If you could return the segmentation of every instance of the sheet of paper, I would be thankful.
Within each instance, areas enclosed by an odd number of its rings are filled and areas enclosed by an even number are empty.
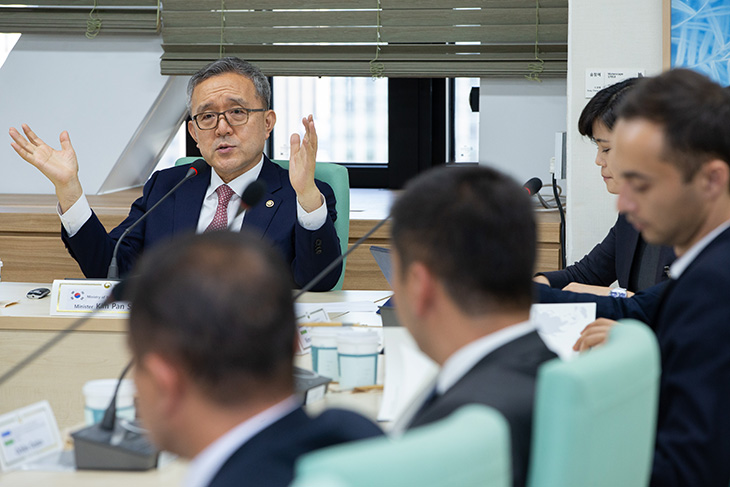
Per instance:
[[[531,309],[530,318],[531,322],[535,324],[539,334],[548,347],[564,360],[574,357],[577,353],[572,350],[573,345],[579,337],[582,330],[590,323],[595,320],[596,312],[596,303],[556,303],[554,304],[534,304]]]
[[[377,315],[378,305],[371,301],[352,301],[350,302],[300,303],[295,303],[295,313],[297,317],[300,317],[317,313],[321,310],[325,312],[331,321],[346,323],[356,323],[369,326],[382,326],[382,321],[378,313]],[[312,319],[307,321],[324,321],[322,320]]]

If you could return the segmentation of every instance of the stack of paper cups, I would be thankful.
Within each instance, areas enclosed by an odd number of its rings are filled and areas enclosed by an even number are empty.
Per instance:
[[[330,378],[334,381],[338,381],[339,376],[338,369],[338,358],[337,337],[340,329],[332,327],[313,327],[310,332],[311,342],[312,367],[314,371],[323,376]]]
[[[349,330],[342,330],[337,336],[337,346],[339,369],[339,381],[341,390],[347,390],[360,386],[375,385],[377,378],[377,367],[379,336],[375,331]]]

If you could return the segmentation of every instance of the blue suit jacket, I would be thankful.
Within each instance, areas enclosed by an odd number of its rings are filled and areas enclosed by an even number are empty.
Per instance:
[[[617,280],[622,288],[628,288],[630,275],[639,241],[640,235],[626,219],[624,215],[619,215],[618,219],[602,242],[598,244],[585,256],[579,261],[563,270],[541,273],[549,279],[552,288],[562,288],[572,282],[594,285],[607,286]],[[661,247],[659,262],[654,282],[659,283],[666,279],[664,268],[672,263],[675,257],[672,247]],[[628,289],[636,293],[635,289]]]
[[[662,298],[657,316],[653,324],[660,345],[662,373],[661,377],[656,446],[651,482],[651,486],[716,486],[727,487],[730,482],[730,371],[730,229],[726,229],[703,250],[676,281],[671,281]]]
[[[311,451],[345,442],[381,435],[382,431],[374,424],[356,413],[340,410],[328,410],[315,418],[310,418],[303,410],[299,408],[268,427],[247,441],[226,461],[210,483],[208,487],[242,487],[246,486],[287,487],[294,477],[294,466],[298,457]]]
[[[538,369],[545,361],[553,359],[556,355],[548,349],[537,333],[533,331],[510,342],[489,353],[455,384],[442,395],[436,397],[415,414],[408,429],[431,423],[444,418],[466,404],[483,404],[493,407],[505,416],[510,427],[513,473],[513,486],[518,487],[525,486],[529,459],[536,377]]]
[[[278,248],[286,262],[290,264],[294,281],[299,287],[303,286],[340,255],[340,243],[333,224],[336,219],[335,196],[330,186],[320,181],[315,182],[326,199],[329,215],[324,225],[316,231],[308,231],[298,224],[296,210],[296,194],[290,183],[288,172],[265,157],[258,180],[265,183],[267,190],[259,204],[247,210],[242,227],[259,232]],[[211,168],[207,165],[199,174],[186,182],[125,237],[118,252],[118,265],[121,276],[128,273],[142,251],[182,233],[196,231],[199,215],[210,180]],[[185,176],[190,165],[186,165],[155,172],[144,186],[143,195],[132,204],[128,217],[108,235],[95,213],[72,238],[62,229],[62,238],[70,254],[79,264],[86,277],[106,278],[114,246],[123,232]],[[342,271],[339,265],[313,289],[329,290],[336,284]]]

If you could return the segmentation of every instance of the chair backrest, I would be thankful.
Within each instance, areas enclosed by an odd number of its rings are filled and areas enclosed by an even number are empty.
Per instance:
[[[348,249],[350,218],[350,198],[349,175],[346,167],[337,164],[329,163],[317,163],[315,170],[315,178],[330,185],[334,191],[336,202],[337,219],[334,224],[341,246],[341,252],[344,254]],[[343,262],[341,276],[333,290],[338,290],[342,289],[345,274],[346,258]],[[191,163],[200,157],[182,157],[177,160],[175,166]],[[286,170],[289,166],[289,162],[285,160],[271,160]]]
[[[331,484],[339,480],[340,485],[350,487],[392,486],[447,487],[457,486],[504,487],[511,486],[511,461],[508,424],[502,415],[494,409],[481,405],[467,405],[443,420],[406,432],[402,437],[394,439],[384,437],[359,441],[327,448],[304,455],[297,462],[293,487],[309,487],[317,485],[317,480],[326,478]]]
[[[595,487],[634,486],[648,485],[654,450],[660,369],[659,349],[655,335],[645,324],[634,320],[626,320],[612,328],[607,343],[591,350],[569,361],[555,359],[543,365],[538,372],[530,466],[528,473],[528,486],[533,487],[556,487],[589,486]]]

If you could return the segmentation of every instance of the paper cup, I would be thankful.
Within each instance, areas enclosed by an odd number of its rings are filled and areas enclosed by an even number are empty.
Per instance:
[[[109,405],[117,383],[117,379],[101,379],[87,382],[83,388],[83,392],[85,399],[84,417],[87,425],[91,425],[99,422],[103,419],[104,413]],[[136,391],[133,381],[129,379],[124,379],[120,385],[116,403],[117,411],[117,417],[131,420],[135,420],[134,398]]]
[[[313,327],[310,332],[311,341],[312,367],[314,371],[321,375],[329,378],[337,382],[339,378],[338,367],[338,360],[337,337],[339,330],[334,328],[324,327],[321,328]]]
[[[337,346],[339,370],[339,382],[341,390],[348,390],[360,386],[375,385],[377,378],[377,367],[379,336],[375,331],[342,330],[337,337]]]

